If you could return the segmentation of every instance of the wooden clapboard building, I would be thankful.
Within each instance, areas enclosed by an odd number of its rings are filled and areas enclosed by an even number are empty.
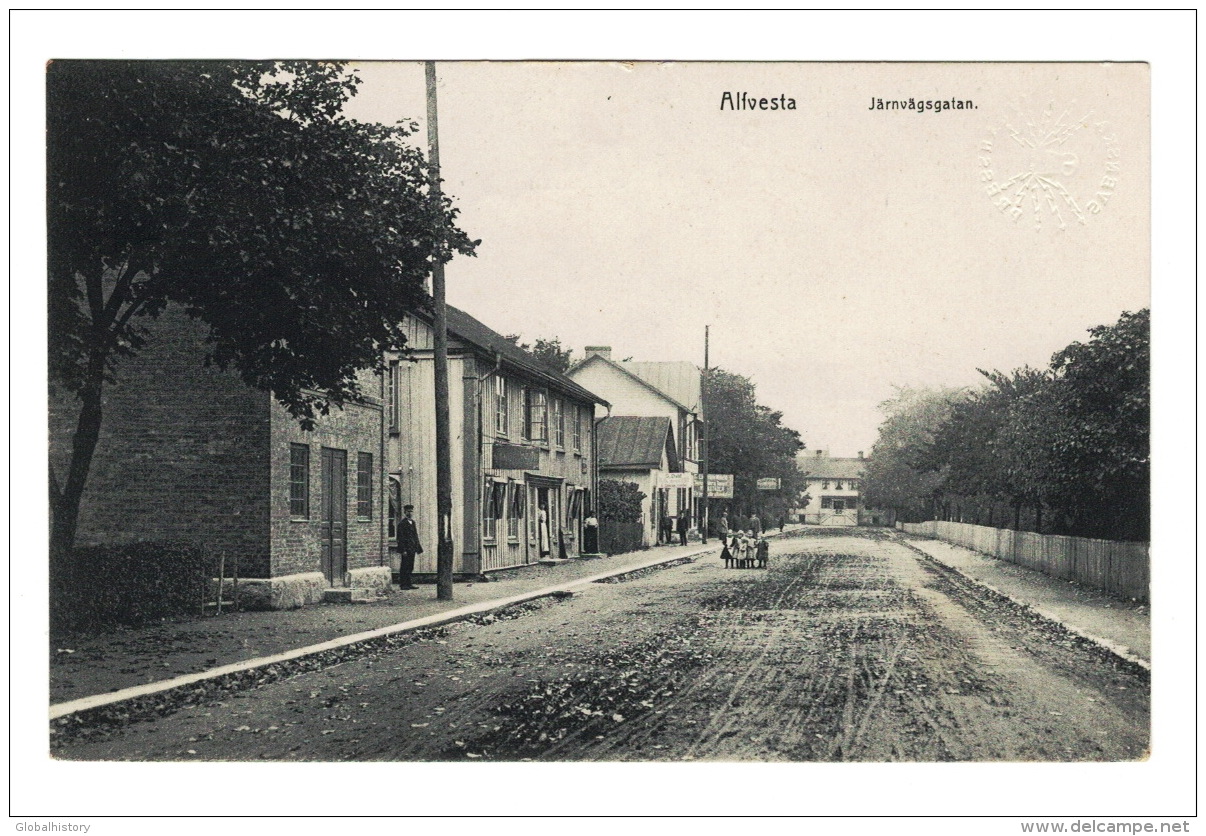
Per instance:
[[[453,473],[453,510],[454,574],[464,577],[564,556],[575,557],[581,550],[583,522],[592,506],[596,485],[594,408],[605,401],[539,361],[464,311],[448,306],[451,462]],[[430,317],[416,315],[406,321],[409,355],[387,357],[386,392],[386,454],[389,501],[388,533],[395,572],[398,566],[396,522],[404,505],[413,504],[423,553],[416,558],[415,575],[435,575],[437,544],[434,401],[434,337]]]

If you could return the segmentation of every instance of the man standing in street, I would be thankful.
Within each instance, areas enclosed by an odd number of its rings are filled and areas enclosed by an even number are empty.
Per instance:
[[[680,511],[677,521],[677,532],[679,536],[680,545],[687,545],[687,536],[689,528],[689,523],[687,515]]]
[[[417,533],[417,525],[413,518],[413,505],[404,505],[404,518],[399,522],[398,540],[400,555],[399,586],[401,590],[411,590],[418,588],[412,584],[412,575],[416,555],[423,552]]]

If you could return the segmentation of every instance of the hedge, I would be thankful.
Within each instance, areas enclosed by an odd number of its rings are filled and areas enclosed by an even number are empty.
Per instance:
[[[182,541],[151,541],[126,544],[75,548],[69,565],[50,566],[50,625],[52,632],[92,632],[119,625],[136,625],[170,616],[198,613],[215,575],[212,557],[201,544]]]

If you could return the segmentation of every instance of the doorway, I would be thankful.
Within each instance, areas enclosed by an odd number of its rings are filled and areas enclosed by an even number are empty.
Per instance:
[[[331,586],[344,586],[347,572],[347,451],[323,447],[321,453],[321,499],[320,532],[322,572]]]

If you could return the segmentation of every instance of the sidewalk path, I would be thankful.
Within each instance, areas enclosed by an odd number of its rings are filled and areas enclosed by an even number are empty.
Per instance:
[[[1146,606],[1123,601],[1083,586],[1054,578],[1024,567],[937,540],[905,536],[904,540],[942,563],[1016,601],[1029,606],[1041,615],[1132,660],[1150,668],[1151,652],[1150,609]]]
[[[392,590],[383,600],[360,604],[317,604],[289,611],[227,613],[220,616],[171,620],[157,625],[121,630],[92,637],[58,641],[50,647],[50,696],[52,716],[95,705],[135,690],[144,694],[208,678],[234,666],[245,668],[270,663],[285,653],[296,658],[377,630],[385,633],[418,628],[544,596],[610,576],[719,551],[721,543],[713,538],[706,546],[697,542],[682,546],[665,546],[598,559],[574,560],[555,565],[533,565],[494,574],[491,580],[455,583],[453,601],[437,601],[433,584],[411,591]]]

